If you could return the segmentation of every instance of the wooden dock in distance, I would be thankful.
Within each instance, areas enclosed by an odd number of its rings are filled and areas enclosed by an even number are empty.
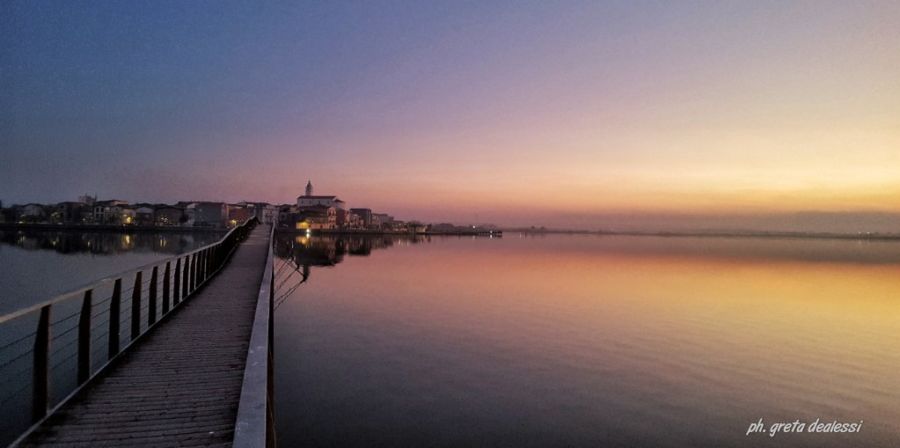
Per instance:
[[[167,446],[232,446],[251,336],[257,332],[254,326],[261,286],[265,274],[270,276],[270,227],[260,225],[254,229],[219,273],[127,352],[103,375],[91,382],[18,442],[18,446],[112,447]]]

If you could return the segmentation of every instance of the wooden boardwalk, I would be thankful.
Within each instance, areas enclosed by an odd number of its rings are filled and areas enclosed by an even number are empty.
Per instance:
[[[256,304],[268,252],[269,226],[259,225],[239,247],[223,270],[123,357],[107,374],[88,386],[21,442],[22,446],[108,447],[132,447],[231,446],[235,430],[235,423]]]

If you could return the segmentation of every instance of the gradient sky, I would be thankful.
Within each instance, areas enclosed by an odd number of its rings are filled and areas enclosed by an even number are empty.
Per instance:
[[[367,206],[405,218],[569,227],[677,227],[900,231],[900,1],[517,2],[148,2],[0,1],[0,199],[5,203],[73,200],[84,192],[134,201],[173,201],[182,199],[292,201],[310,178],[320,193],[338,194],[352,206]]]

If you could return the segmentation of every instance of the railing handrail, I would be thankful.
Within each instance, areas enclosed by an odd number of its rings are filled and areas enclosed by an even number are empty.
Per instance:
[[[240,224],[235,226],[224,235],[221,239],[196,249],[159,260],[154,261],[128,270],[106,276],[100,279],[66,292],[58,294],[50,299],[0,316],[0,324],[10,321],[30,313],[37,311],[46,306],[58,303],[79,295],[83,295],[85,291],[91,290],[107,284],[113,283],[118,279],[126,277],[139,271],[143,271],[162,264],[208,249],[220,244],[239,228],[246,225],[256,217],[254,216]]]
[[[274,238],[275,226],[273,225],[269,234],[266,265],[260,285],[244,370],[244,374],[236,418],[233,443],[234,447],[261,448],[274,446],[273,406],[271,394],[272,357],[274,297]]]

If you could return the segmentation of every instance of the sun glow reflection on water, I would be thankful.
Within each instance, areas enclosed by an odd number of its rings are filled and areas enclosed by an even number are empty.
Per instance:
[[[886,446],[900,438],[900,356],[895,349],[900,345],[900,243],[859,243],[854,241],[566,236],[521,239],[509,234],[501,239],[438,238],[419,244],[391,244],[389,250],[356,250],[370,257],[351,256],[359,242],[316,241],[290,252],[298,262],[313,261],[307,281],[287,297],[276,313],[276,375],[279,439],[286,444],[559,446],[671,446],[698,445]],[[761,418],[767,422],[829,420],[866,423],[859,434],[813,434],[745,435],[748,424]],[[316,247],[325,248],[334,266],[321,269]]]

